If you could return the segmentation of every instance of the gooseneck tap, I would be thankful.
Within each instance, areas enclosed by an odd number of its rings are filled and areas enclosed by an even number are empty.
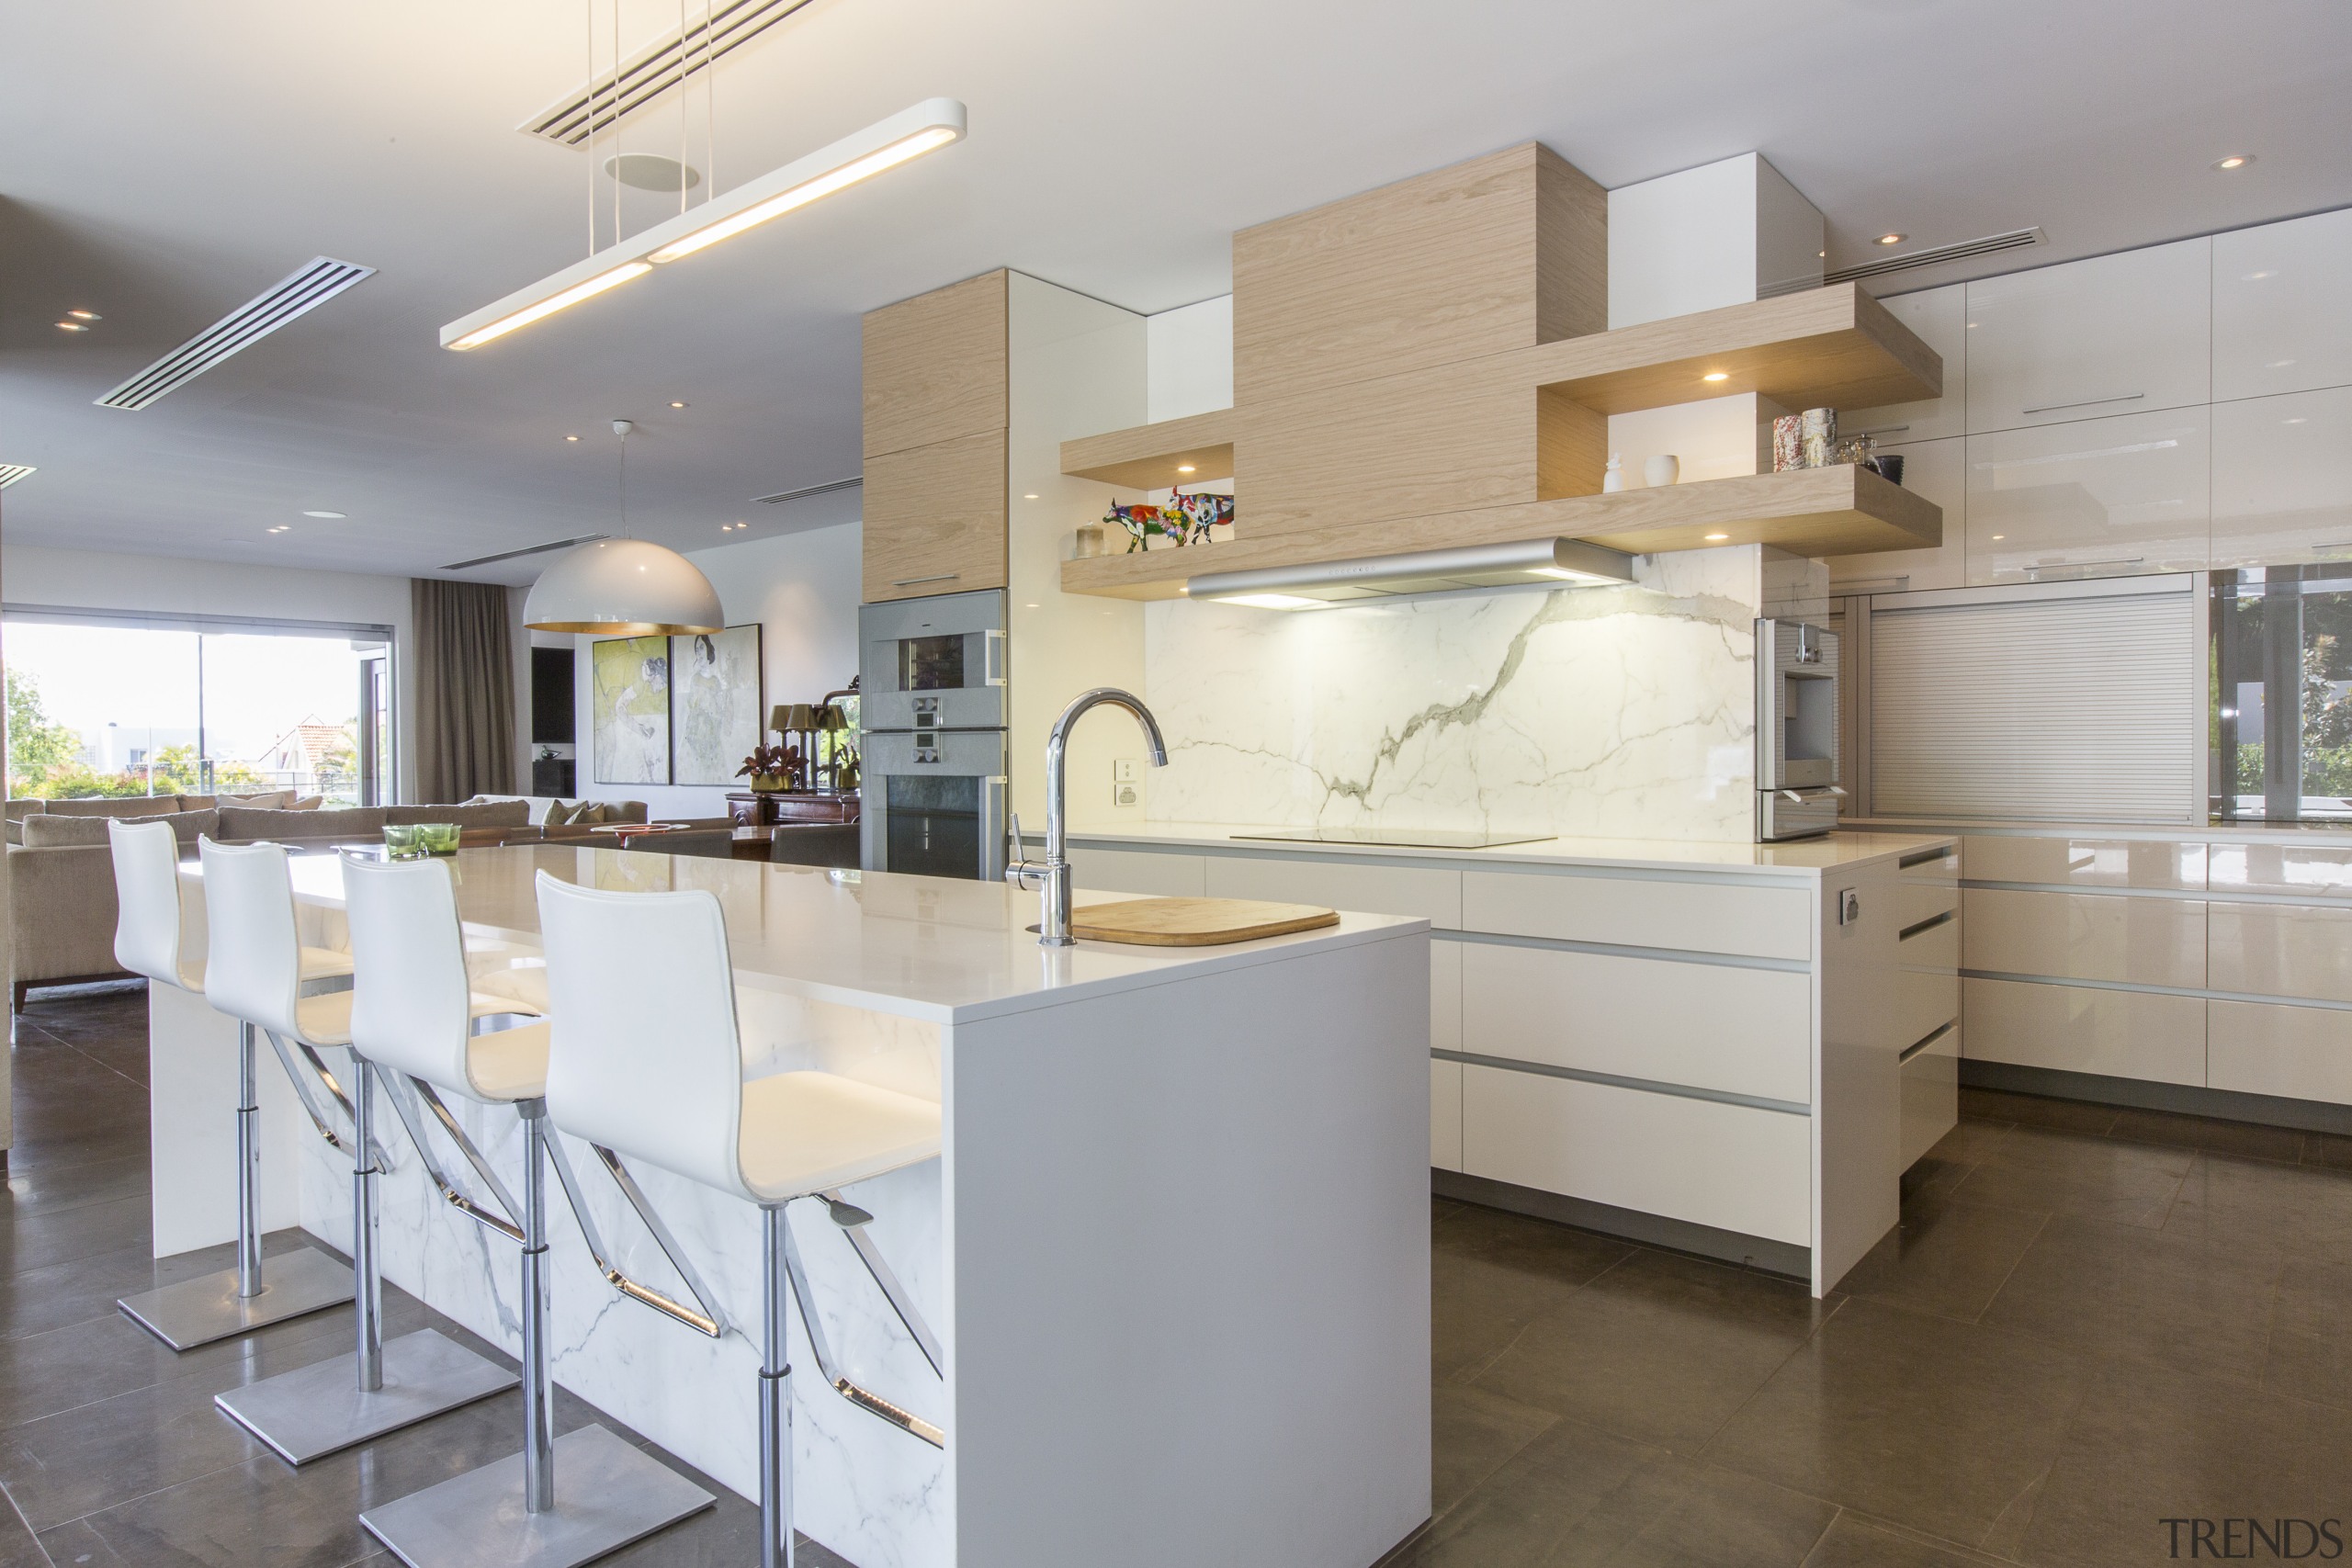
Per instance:
[[[1032,863],[1025,858],[1017,816],[1012,820],[1013,859],[1004,876],[1017,886],[1039,886],[1043,897],[1039,944],[1049,948],[1075,945],[1071,931],[1071,869],[1066,854],[1066,751],[1069,734],[1078,719],[1094,706],[1107,705],[1128,710],[1145,732],[1152,766],[1165,766],[1168,753],[1157,721],[1137,697],[1121,690],[1107,687],[1090,690],[1074,698],[1054,723],[1046,746],[1047,794],[1046,838],[1044,861]]]

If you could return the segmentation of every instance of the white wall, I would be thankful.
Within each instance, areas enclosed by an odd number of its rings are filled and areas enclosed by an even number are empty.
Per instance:
[[[1233,406],[1233,299],[1229,293],[1147,317],[1147,422],[1156,423]]]
[[[1610,191],[1608,200],[1609,327],[1617,328],[1753,300],[1775,293],[1819,286],[1826,224],[1821,213],[1758,154],[1752,152]]]
[[[763,713],[779,702],[817,701],[827,691],[846,686],[857,669],[856,623],[861,590],[862,527],[851,523],[688,552],[688,558],[707,573],[719,594],[729,625],[763,625]],[[714,818],[725,815],[727,788],[595,783],[592,643],[599,638],[575,637],[578,787],[583,799],[646,800],[655,818]]]
[[[413,795],[413,705],[409,675],[413,649],[410,578],[395,576],[322,571],[162,557],[107,554],[9,544],[1,547],[7,604],[137,613],[328,622],[391,626],[394,634],[394,740],[398,793],[403,800]]]

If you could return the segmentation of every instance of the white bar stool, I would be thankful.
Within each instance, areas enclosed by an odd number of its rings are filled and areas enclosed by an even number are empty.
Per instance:
[[[258,1220],[258,1115],[254,1026],[240,1019],[236,1153],[238,1179],[237,1264],[232,1269],[117,1301],[120,1311],[179,1352],[353,1300],[351,1271],[317,1248],[305,1247],[263,1264]],[[207,992],[206,964],[192,941],[175,830],[167,823],[108,820],[119,911],[115,953],[123,968],[198,996]],[[300,947],[298,984],[311,984],[351,974],[348,956],[322,948]],[[316,1121],[322,1114],[305,1093],[304,1104]],[[322,1121],[320,1130],[340,1145],[340,1138]]]
[[[592,1425],[554,1441],[548,1314],[545,1084],[550,1028],[545,1022],[483,1034],[469,1032],[467,959],[451,877],[439,861],[396,863],[345,858],[344,874],[352,942],[359,969],[351,1027],[362,1073],[397,1074],[431,1111],[505,1212],[500,1217],[461,1191],[436,1166],[424,1127],[396,1093],[393,1100],[429,1171],[454,1206],[521,1247],[524,1445],[520,1453],[365,1513],[360,1522],[412,1568],[453,1568],[492,1564],[561,1568],[599,1558],[715,1504],[714,1496],[603,1427]],[[444,1093],[516,1109],[526,1133],[522,1201],[517,1204],[439,1097]],[[473,992],[472,1009],[513,1010],[513,999]]]
[[[850,1382],[834,1368],[792,1236],[786,1206],[798,1198],[822,1198],[932,1364],[944,1375],[937,1342],[862,1232],[872,1217],[839,1198],[838,1189],[939,1156],[943,1142],[938,1104],[828,1072],[794,1070],[745,1082],[728,939],[719,901],[706,890],[637,895],[578,887],[539,872],[537,882],[549,988],[558,1021],[547,1083],[549,1115],[559,1130],[588,1142],[618,1177],[621,1152],[761,1207],[763,1231],[760,1450],[763,1568],[789,1568],[796,1555],[792,1525],[790,1378],[786,1326],[788,1303],[795,1299],[825,1380],[854,1405],[923,1440],[944,1447],[941,1429]]]
[[[428,1328],[383,1341],[376,1201],[380,1150],[373,1134],[375,1077],[368,1053],[355,1043],[363,1032],[378,1043],[447,1032],[464,1048],[472,1019],[516,1010],[510,1001],[469,994],[463,945],[446,868],[436,863],[413,868],[436,878],[440,905],[419,910],[400,903],[365,873],[388,869],[348,859],[343,863],[355,975],[351,991],[304,999],[290,981],[293,950],[286,942],[293,904],[282,848],[232,849],[207,844],[208,895],[216,921],[216,971],[235,969],[237,990],[216,989],[216,1005],[231,1007],[274,1036],[290,1035],[307,1049],[346,1044],[354,1049],[353,1275],[357,1295],[355,1352],[220,1393],[214,1403],[292,1464],[303,1464],[516,1386],[517,1375]],[[545,1025],[510,1032],[537,1041],[520,1047],[525,1056],[543,1061]],[[395,1095],[394,1107],[410,1122],[405,1104]]]

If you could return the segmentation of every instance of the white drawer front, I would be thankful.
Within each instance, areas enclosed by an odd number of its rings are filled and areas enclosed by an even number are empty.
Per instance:
[[[1897,973],[1896,1005],[1899,1023],[1897,1036],[1907,1049],[1939,1028],[1958,1019],[1961,1009],[1960,979],[1951,972],[1925,972],[1905,969]]]
[[[1908,928],[1913,933],[1899,940],[1896,952],[1898,964],[1908,968],[1936,968],[1955,972],[1959,969],[1962,951],[1962,919],[1956,917],[1923,926]]]
[[[2199,900],[1969,888],[1963,900],[1965,968],[1974,970],[2196,988],[2205,985],[2206,904]]]
[[[1204,897],[1205,856],[1076,846],[1069,852],[1075,888],[1159,897]]]
[[[2104,886],[2199,891],[2205,887],[2206,847],[2202,841],[2128,840],[2088,838],[1972,835],[1966,840],[1966,876],[1976,881],[2042,884],[2062,886]]]
[[[1936,915],[1959,908],[1961,900],[1961,890],[1955,882],[1918,881],[1902,880],[1896,884],[1897,915],[1897,931],[1907,930]]]
[[[1905,1170],[1936,1145],[1957,1123],[1959,1032],[1954,1029],[1903,1063],[1901,1071],[1902,1111],[1900,1161]]]
[[[1462,1089],[1464,1064],[1433,1059],[1430,1063],[1430,1164],[1436,1168],[1459,1171],[1462,1167]]]
[[[1470,1065],[1463,1074],[1463,1169],[1468,1174],[1802,1246],[1811,1245],[1811,1122],[1809,1117]]]
[[[1432,1050],[1461,1050],[1463,1017],[1463,975],[1462,944],[1453,941],[1433,941],[1430,943],[1431,973],[1430,998],[1430,1045]]]
[[[1812,894],[1805,888],[1785,885],[1683,882],[1591,876],[1472,871],[1463,874],[1463,924],[1466,930],[1567,941],[1800,960],[1811,958],[1813,948]]]
[[[2197,1085],[2206,1083],[2205,1004],[2200,998],[2044,984],[1972,979],[1963,982],[1964,1051],[1967,1058],[2109,1076]]]
[[[2238,890],[2281,893],[2302,897],[2337,897],[2352,896],[2352,848],[2279,843],[2219,841],[2211,846],[2210,880],[2213,891]]]
[[[1811,978],[1808,975],[1468,942],[1463,954],[1464,1050],[1476,1054],[1801,1104],[1811,1103]]]
[[[2352,1104],[2352,1012],[2326,1009],[2214,1000],[2208,1003],[2208,1082],[2214,1089]]]
[[[1423,918],[1441,930],[1462,927],[1462,873],[1447,869],[1361,865],[1347,863],[1218,855],[1206,858],[1207,896],[1317,904],[1342,910]]]
[[[2213,990],[2352,1002],[2352,908],[2215,902],[2209,914],[2209,986]]]

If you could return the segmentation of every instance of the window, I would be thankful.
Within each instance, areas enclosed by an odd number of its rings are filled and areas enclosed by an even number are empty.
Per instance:
[[[235,793],[286,789],[353,805],[390,800],[390,628],[140,616],[11,607],[6,614],[7,795],[47,797]]]
[[[2352,820],[2352,562],[2214,572],[2211,582],[2212,683],[2210,692],[2213,815],[2225,821]]]

